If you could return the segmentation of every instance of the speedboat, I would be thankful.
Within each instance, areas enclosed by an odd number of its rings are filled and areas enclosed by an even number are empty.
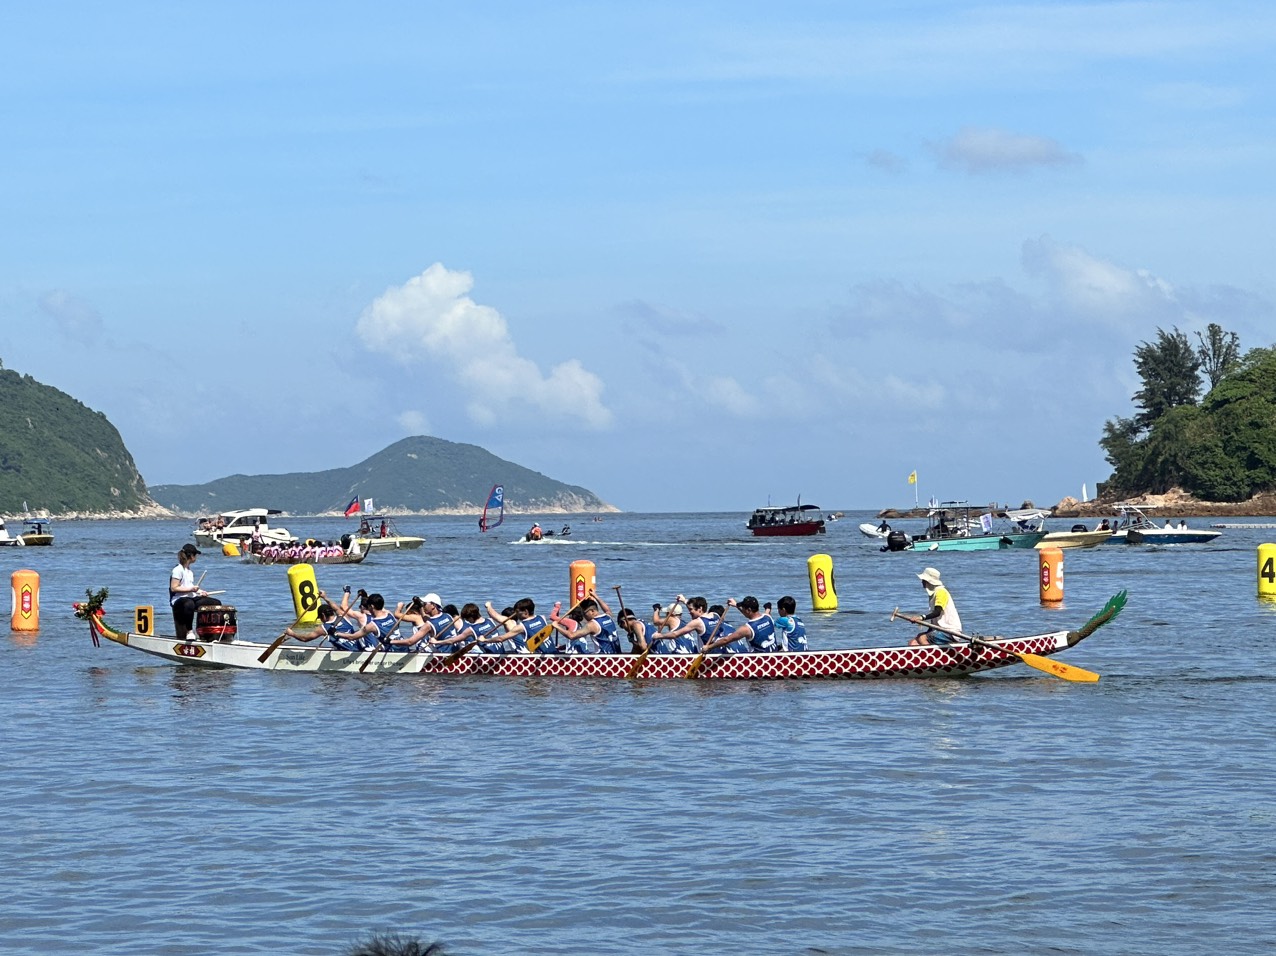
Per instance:
[[[270,516],[283,513],[279,509],[251,508],[242,510],[222,512],[214,518],[201,518],[193,533],[197,543],[206,547],[218,547],[226,543],[234,543],[242,546],[253,540],[258,540],[265,544],[288,545],[297,540],[287,529],[280,527],[271,527],[269,523]]]
[[[395,526],[392,518],[387,515],[370,514],[361,516],[358,532],[354,536],[354,540],[361,550],[399,550],[418,549],[424,544],[425,538],[402,535]]]
[[[1128,503],[1117,503],[1114,507],[1120,515],[1110,541],[1132,544],[1177,544],[1208,543],[1221,535],[1222,531],[1189,528],[1184,519],[1180,519],[1177,526],[1171,518],[1163,526],[1144,513],[1139,506]]]
[[[0,518],[0,546],[14,546],[18,547],[25,546],[26,542],[21,535],[11,537],[2,518]]]
[[[1036,509],[1014,509],[1001,512],[1002,516],[1012,521],[1017,529],[1044,532],[1044,536],[1033,545],[1036,549],[1053,548],[1085,548],[1097,546],[1111,537],[1112,533],[1110,529],[1097,529],[1092,531],[1083,523],[1074,524],[1069,531],[1048,531],[1045,526],[1045,520],[1050,516],[1048,512]]]
[[[53,534],[49,529],[49,520],[40,518],[29,518],[22,521],[25,529],[18,537],[28,546],[52,546],[54,538]]]

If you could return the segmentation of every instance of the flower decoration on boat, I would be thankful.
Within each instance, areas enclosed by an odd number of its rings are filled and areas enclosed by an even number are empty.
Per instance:
[[[76,619],[87,620],[93,617],[101,618],[104,614],[103,606],[109,594],[109,590],[105,587],[96,592],[86,588],[87,601],[73,603]]]

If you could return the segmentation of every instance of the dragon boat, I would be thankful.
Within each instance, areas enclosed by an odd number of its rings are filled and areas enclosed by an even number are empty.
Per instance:
[[[1036,663],[1079,643],[1118,614],[1127,599],[1124,590],[1109,600],[1103,609],[1078,629],[1011,638],[971,636],[959,643],[771,653],[692,655],[680,654],[515,654],[392,652],[381,650],[342,651],[325,645],[284,645],[281,638],[271,643],[238,640],[237,633],[214,641],[120,632],[106,623],[102,606],[106,596],[104,588],[76,607],[76,616],[88,623],[95,646],[101,638],[177,664],[214,668],[390,674],[437,674],[511,677],[676,679],[680,678],[746,680],[960,677],[1023,662],[1035,667],[1080,670],[1058,662]]]

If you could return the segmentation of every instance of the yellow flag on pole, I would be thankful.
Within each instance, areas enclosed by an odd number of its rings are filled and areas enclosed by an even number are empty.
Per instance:
[[[915,485],[917,482],[917,474],[915,470],[909,474],[908,479],[908,483]]]

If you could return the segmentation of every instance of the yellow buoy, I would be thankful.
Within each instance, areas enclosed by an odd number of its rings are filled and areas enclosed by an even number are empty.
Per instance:
[[[1259,597],[1276,600],[1276,544],[1270,543],[1264,543],[1257,548],[1257,592]]]
[[[13,572],[11,577],[12,593],[12,606],[11,627],[14,632],[39,631],[39,593],[40,581],[38,572],[23,569]]]
[[[317,612],[320,602],[313,566],[307,563],[298,563],[289,567],[287,574],[296,616],[300,623],[315,623],[317,619]]]
[[[223,543],[222,551],[223,555],[229,557],[238,557],[241,553],[235,542],[227,541]]]
[[[827,554],[816,554],[807,559],[813,610],[821,611],[835,611],[839,607],[835,588],[832,557]]]
[[[1057,547],[1046,547],[1038,550],[1039,560],[1039,587],[1041,603],[1048,605],[1061,603],[1064,599],[1063,550]]]

